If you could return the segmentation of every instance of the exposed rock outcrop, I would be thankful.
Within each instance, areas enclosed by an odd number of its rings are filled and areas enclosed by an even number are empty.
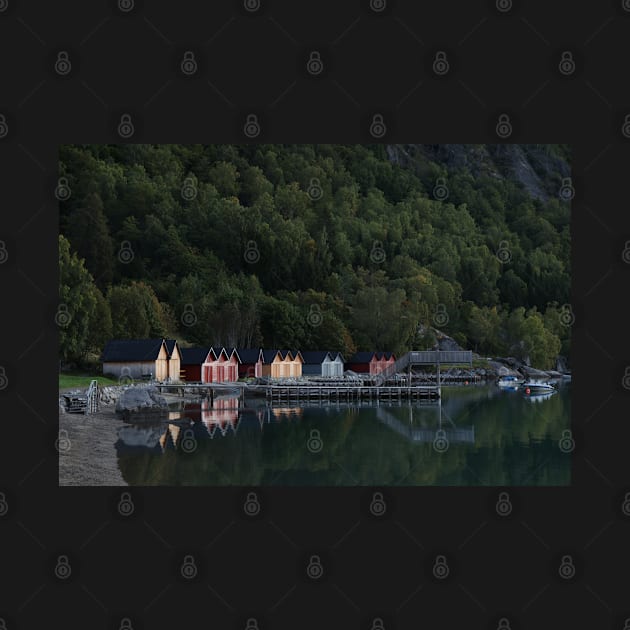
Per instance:
[[[116,412],[125,415],[129,413],[141,411],[167,409],[168,404],[165,398],[157,393],[155,389],[146,387],[129,387],[123,391],[116,403]]]

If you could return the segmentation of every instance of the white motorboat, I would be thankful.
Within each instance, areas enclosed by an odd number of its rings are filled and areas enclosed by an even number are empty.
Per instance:
[[[521,389],[526,396],[542,394],[547,394],[554,393],[557,391],[556,387],[552,384],[547,382],[535,381],[528,381],[521,384]]]

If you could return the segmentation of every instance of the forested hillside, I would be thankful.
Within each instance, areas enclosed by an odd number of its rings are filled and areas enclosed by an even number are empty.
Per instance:
[[[103,145],[72,145],[60,149],[60,176],[65,178],[71,195],[60,203],[60,300],[68,306],[71,322],[61,329],[61,359],[76,362],[100,351],[108,337],[174,336],[184,343],[342,350],[390,350],[397,353],[432,346],[438,328],[462,345],[486,355],[513,355],[541,368],[552,368],[558,353],[568,357],[570,328],[563,306],[570,301],[570,203],[558,194],[570,173],[570,154],[566,145]]]

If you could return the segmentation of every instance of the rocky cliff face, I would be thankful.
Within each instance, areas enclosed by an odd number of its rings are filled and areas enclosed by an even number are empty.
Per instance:
[[[461,144],[400,144],[387,146],[387,153],[391,162],[407,167],[419,173],[431,162],[445,167],[448,173],[463,169],[467,170],[475,177],[483,176],[509,179],[520,183],[531,196],[544,202],[551,196],[556,196],[562,179],[570,176],[570,167],[566,157],[549,149],[547,145],[534,145],[501,144],[493,145]]]

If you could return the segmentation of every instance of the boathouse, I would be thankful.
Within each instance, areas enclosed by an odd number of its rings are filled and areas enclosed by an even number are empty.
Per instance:
[[[125,376],[135,379],[150,378],[162,381],[168,380],[169,374],[169,354],[165,340],[161,338],[153,339],[120,339],[110,340],[106,345],[101,356],[103,367],[103,374],[115,377]]]
[[[349,360],[344,368],[359,373],[364,373],[373,376],[378,374],[384,370],[389,366],[394,364],[396,359],[394,354],[390,352],[366,352],[362,351],[354,354]]]
[[[188,382],[201,382],[201,377],[202,365],[215,357],[209,358],[212,349],[209,345],[205,347],[200,347],[182,348],[181,351],[182,358],[181,363],[181,368],[184,380]]]
[[[172,339],[166,339],[165,342],[168,354],[168,374],[167,379],[174,382],[179,382],[181,379],[181,351],[176,340]]]
[[[229,352],[224,348],[212,348],[201,368],[201,382],[206,383],[237,382],[238,378],[238,362],[236,354],[232,348]]]
[[[299,351],[281,350],[262,350],[263,363],[262,366],[262,375],[274,378],[298,378],[302,376],[303,357]]]
[[[235,348],[235,352],[238,363],[238,374],[239,378],[252,377],[258,377],[262,376],[263,356],[262,349],[240,348]]]
[[[318,376],[327,377],[342,376],[344,369],[344,359],[340,352],[318,351],[301,351],[304,362],[302,368],[302,374],[306,376]]]

